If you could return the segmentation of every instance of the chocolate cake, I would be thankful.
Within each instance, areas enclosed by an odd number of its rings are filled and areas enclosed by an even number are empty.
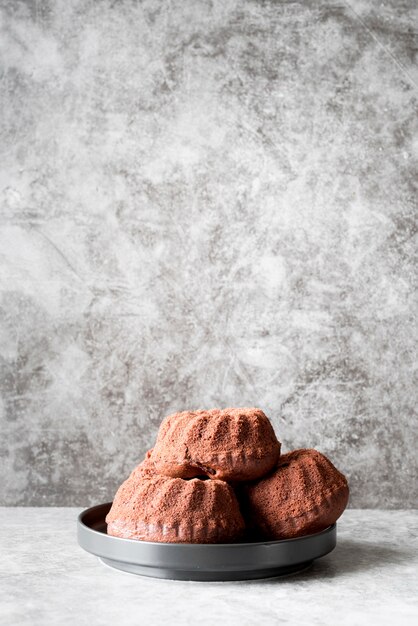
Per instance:
[[[264,475],[274,467],[280,457],[280,444],[267,417],[259,408],[228,408],[224,409],[201,410],[192,412],[188,411],[172,414],[163,420],[151,458],[158,473],[172,477],[188,478],[206,476],[212,479],[219,479],[232,482],[254,480]]]
[[[227,483],[217,480],[209,480],[172,478],[155,474],[149,457],[133,471],[130,476],[118,489],[111,508],[106,518],[108,534],[118,537],[155,542],[190,543],[219,543],[236,541],[243,535],[244,523],[234,491]]]
[[[280,539],[296,537],[321,531],[336,521],[343,512],[347,504],[349,491],[346,479],[323,454],[313,449],[300,449],[282,455],[276,469],[266,477],[244,487],[245,511],[251,526],[257,530],[262,537],[269,539]]]
[[[119,488],[106,518],[108,535],[145,541],[172,543],[228,543],[246,540],[278,540],[296,537],[321,531],[336,521],[347,505],[349,491],[346,479],[325,456],[313,449],[296,450],[280,456],[280,444],[267,417],[259,408],[230,408],[181,412],[170,415],[161,424],[155,446]]]

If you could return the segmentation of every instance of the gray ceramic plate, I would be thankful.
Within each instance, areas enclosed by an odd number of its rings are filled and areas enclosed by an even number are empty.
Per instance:
[[[78,516],[78,541],[81,547],[100,558],[106,564],[123,571],[152,577],[183,580],[212,581],[242,580],[287,575],[305,569],[313,560],[323,556],[333,550],[336,545],[336,524],[319,533],[294,539],[265,542],[226,544],[185,544],[161,543],[138,541],[113,537],[106,534],[105,517],[112,503],[106,503],[85,510]]]

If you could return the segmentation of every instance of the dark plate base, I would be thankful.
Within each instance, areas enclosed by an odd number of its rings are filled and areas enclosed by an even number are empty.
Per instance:
[[[106,565],[126,572],[151,577],[176,580],[215,581],[235,581],[287,576],[306,569],[314,560],[327,554],[333,550],[336,544],[336,525],[331,526],[319,533],[288,540],[221,544],[182,544],[149,542],[124,539],[107,535],[105,519],[112,503],[106,503],[83,511],[78,518],[78,540],[81,547],[100,558]]]
[[[225,581],[236,581],[280,577],[286,577],[306,570],[312,565],[313,561],[291,566],[284,566],[271,569],[264,569],[233,572],[215,572],[179,570],[179,569],[172,570],[163,568],[147,567],[130,563],[126,563],[100,557],[100,561],[109,567],[133,574],[156,578],[164,579],[188,581],[218,582]]]

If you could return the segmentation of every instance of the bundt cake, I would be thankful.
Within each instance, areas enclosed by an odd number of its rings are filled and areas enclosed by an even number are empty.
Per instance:
[[[130,476],[118,489],[111,508],[106,518],[108,534],[122,538],[156,542],[191,543],[214,543],[233,542],[240,538],[244,531],[244,522],[240,512],[238,502],[232,489],[227,483],[217,480],[209,480],[172,478],[155,474],[147,460],[132,472]]]
[[[280,444],[267,417],[259,408],[228,408],[224,409],[201,410],[192,412],[188,411],[172,414],[165,418],[160,427],[156,443],[151,456],[157,472],[166,476],[188,478],[203,476],[233,482],[257,479],[271,470],[276,464],[280,455]]]
[[[346,479],[322,453],[312,449],[299,449],[281,456],[277,467],[270,475],[244,487],[244,496],[243,505],[251,526],[257,530],[263,538],[272,540],[296,537],[321,531],[336,521],[344,511],[348,501],[349,491]]]

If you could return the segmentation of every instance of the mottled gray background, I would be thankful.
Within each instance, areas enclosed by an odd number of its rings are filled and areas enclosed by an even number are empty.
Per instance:
[[[284,447],[314,446],[326,453],[350,477],[353,507],[409,507],[417,505],[416,357],[417,337],[414,260],[416,245],[418,137],[418,13],[416,0],[325,2],[203,1],[1,1],[0,173],[1,408],[0,495],[1,504],[48,505],[85,505],[111,499],[115,488],[153,442],[161,417],[177,409],[258,404],[271,418]]]

